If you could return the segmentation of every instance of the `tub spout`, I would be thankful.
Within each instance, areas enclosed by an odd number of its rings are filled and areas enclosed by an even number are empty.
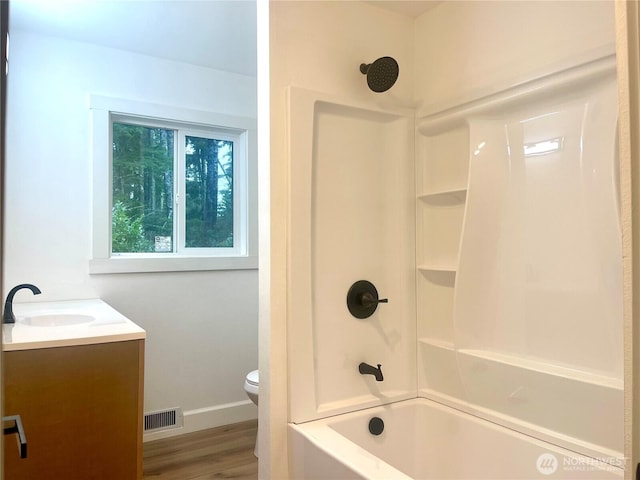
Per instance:
[[[365,375],[369,374],[374,375],[375,379],[379,382],[383,381],[383,376],[381,368],[381,364],[377,364],[377,367],[372,366],[363,362],[359,364],[359,373]]]

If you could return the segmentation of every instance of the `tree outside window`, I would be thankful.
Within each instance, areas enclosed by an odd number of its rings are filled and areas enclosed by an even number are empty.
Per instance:
[[[187,130],[117,122],[112,123],[113,150],[112,155],[112,253],[174,253],[191,248],[234,248],[234,140],[215,138],[215,134],[204,136],[187,134]]]

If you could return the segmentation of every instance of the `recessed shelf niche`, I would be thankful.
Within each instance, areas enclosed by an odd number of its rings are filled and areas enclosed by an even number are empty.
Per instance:
[[[440,125],[433,129],[421,129],[418,121],[416,140],[417,197],[416,202],[416,261],[418,355],[419,368],[418,387],[424,394],[435,393],[453,395],[460,393],[455,367],[455,352],[453,342],[453,316],[456,275],[465,208],[469,167],[469,126],[465,123],[444,126]],[[436,362],[438,369],[428,367]]]

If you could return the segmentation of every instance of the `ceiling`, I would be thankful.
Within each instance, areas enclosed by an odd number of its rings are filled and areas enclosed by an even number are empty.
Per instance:
[[[10,4],[10,30],[21,29],[48,35],[115,48],[252,76],[256,76],[256,0],[21,0],[12,0]]]
[[[10,0],[10,30],[24,30],[164,58],[255,77],[257,72],[256,0]],[[433,0],[369,0],[365,3],[414,18],[442,2]]]

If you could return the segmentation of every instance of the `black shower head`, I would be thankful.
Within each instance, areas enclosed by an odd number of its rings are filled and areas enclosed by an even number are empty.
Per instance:
[[[371,64],[360,64],[360,71],[367,76],[367,84],[371,90],[378,93],[387,91],[394,85],[398,77],[399,71],[399,67],[397,61],[391,57],[385,56],[376,60]]]

